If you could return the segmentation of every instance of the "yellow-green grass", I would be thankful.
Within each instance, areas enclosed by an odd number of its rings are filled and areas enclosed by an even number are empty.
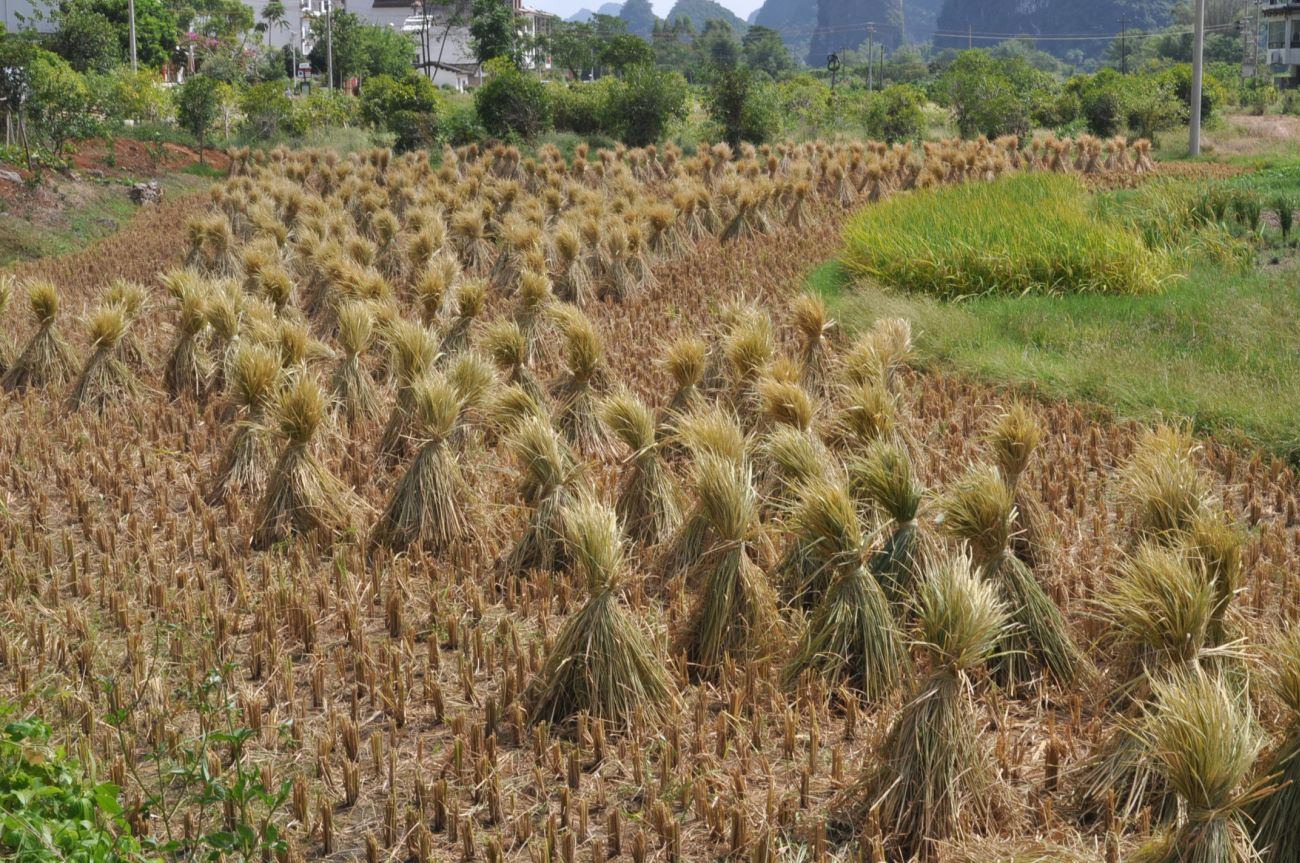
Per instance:
[[[1138,296],[1158,293],[1168,285],[1176,271],[1169,253],[1151,249],[1128,223],[1101,212],[1080,179],[1064,175],[1040,173],[1009,176],[990,183],[977,182],[897,196],[880,205],[865,207],[844,230],[843,266],[855,277],[868,278],[901,291],[956,298],[1002,294],[1015,296],[1085,294]]]
[[[1300,463],[1300,338],[1300,294],[1295,287],[1300,270],[1296,258],[1283,258],[1281,267],[1252,272],[1207,261],[1193,263],[1187,277],[1171,283],[1163,293],[1131,297],[1095,294],[1008,296],[983,296],[960,303],[945,302],[924,294],[892,290],[870,279],[856,279],[837,263],[829,263],[808,276],[809,288],[825,295],[833,313],[851,331],[867,328],[876,318],[900,316],[913,320],[920,362],[1052,398],[1074,399],[1098,404],[1121,415],[1147,420],[1169,417],[1189,417],[1196,428],[1233,443],[1261,446]]]

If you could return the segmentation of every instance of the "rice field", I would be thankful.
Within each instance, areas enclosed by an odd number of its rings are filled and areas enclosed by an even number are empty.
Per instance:
[[[805,267],[834,253],[849,214],[922,185],[982,185],[1010,173],[1076,173],[1125,185],[1147,170],[1112,143],[1059,141],[1056,158],[1001,140],[918,150],[871,144],[607,151],[525,159],[513,149],[447,151],[440,166],[378,150],[344,159],[313,152],[235,153],[229,180],[83,255],[26,267],[2,280],[4,393],[0,421],[0,696],[20,716],[40,716],[102,794],[92,821],[115,809],[147,859],[506,861],[1177,859],[1292,860],[1296,797],[1281,782],[1298,729],[1296,477],[1283,463],[1193,438],[1182,429],[1107,422],[1070,404],[1021,404],[980,385],[914,370],[910,323],[893,317],[850,339],[818,300],[798,294]],[[18,810],[0,834],[0,851],[34,861],[59,842]]]

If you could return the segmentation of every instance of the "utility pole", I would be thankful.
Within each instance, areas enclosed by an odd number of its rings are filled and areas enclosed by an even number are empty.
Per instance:
[[[133,72],[137,72],[137,44],[135,14],[135,5],[134,0],[128,0],[129,26],[129,51],[131,66]]]
[[[868,77],[868,92],[873,91],[874,87],[873,75],[874,61],[873,47],[875,26],[873,22],[868,22],[867,26],[868,36],[868,61],[867,65]]]
[[[1201,148],[1201,118],[1203,74],[1205,0],[1195,0],[1193,52],[1193,64],[1190,101],[1189,144],[1189,156],[1199,156]]]
[[[1122,74],[1127,74],[1127,47],[1126,40],[1127,18],[1125,13],[1121,19],[1121,68]]]
[[[973,49],[973,42],[972,25],[968,21],[968,50]]]
[[[326,37],[328,89],[334,90],[334,73],[332,35],[332,6],[333,0],[324,0],[326,7]]]

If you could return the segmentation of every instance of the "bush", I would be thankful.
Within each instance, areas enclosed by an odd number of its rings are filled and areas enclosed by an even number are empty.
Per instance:
[[[522,71],[507,60],[499,59],[485,64],[490,78],[475,92],[474,101],[480,123],[489,134],[501,138],[513,138],[530,139],[546,129],[551,123],[551,110],[546,88],[537,78]]]
[[[831,112],[831,91],[828,85],[809,74],[800,74],[777,84],[777,98],[781,114],[788,119],[793,129],[807,135],[818,135],[829,121]]]
[[[864,122],[868,135],[892,143],[919,139],[924,131],[925,119],[924,106],[926,102],[923,92],[910,85],[900,84],[891,86],[882,91],[867,94]]]
[[[466,98],[452,103],[443,120],[443,134],[444,140],[454,146],[463,146],[483,140],[487,135],[479,119],[473,101]]]
[[[243,124],[246,131],[261,139],[272,139],[284,133],[293,131],[293,119],[294,111],[292,101],[285,91],[287,85],[285,81],[268,81],[246,87],[239,96],[239,107],[244,116]]]
[[[1128,81],[1124,101],[1127,125],[1130,133],[1136,137],[1152,139],[1159,132],[1175,128],[1183,121],[1185,112],[1174,91],[1172,83],[1159,76],[1134,76]]]
[[[122,813],[118,787],[110,783],[93,784],[63,750],[50,744],[50,727],[39,719],[9,721],[0,730],[0,841],[0,858],[18,863],[51,863],[74,860],[89,863],[122,863],[143,860],[140,843],[132,836]]]
[[[116,121],[130,119],[149,124],[165,123],[174,119],[175,107],[168,91],[160,85],[155,72],[142,69],[133,73],[127,66],[117,68],[107,75],[89,79],[88,83],[95,94],[95,102],[104,115]]]
[[[1008,134],[1026,137],[1034,119],[1042,119],[1050,113],[1057,100],[1057,92],[1051,76],[1033,67],[1021,57],[996,58],[982,51],[962,51],[947,68],[938,81],[937,92],[952,109],[959,132],[965,138],[982,134],[990,138]]]
[[[554,129],[573,132],[579,135],[599,134],[606,130],[609,119],[611,92],[622,86],[617,79],[607,77],[595,82],[549,85],[547,97],[552,107]]]
[[[1203,76],[1201,106],[1203,123],[1213,119],[1216,111],[1227,104],[1229,95],[1226,86],[1207,71]],[[1190,64],[1179,64],[1168,69],[1164,74],[1165,79],[1170,82],[1177,97],[1184,106],[1184,119],[1190,116],[1191,100],[1192,69]]]
[[[356,125],[361,120],[360,101],[338,90],[323,90],[314,90],[307,95],[293,101],[293,125],[300,135],[316,130]]]
[[[182,128],[189,132],[199,143],[201,163],[208,135],[220,112],[223,98],[221,82],[204,74],[190,75],[176,92],[178,121]]]
[[[39,137],[46,142],[56,157],[61,156],[68,141],[74,138],[91,136],[99,132],[99,123],[93,108],[91,93],[86,80],[61,58],[48,52],[40,51],[35,56],[28,70],[28,115]]]
[[[386,75],[375,76],[366,81],[361,93],[361,114],[364,120],[375,128],[391,132],[396,136],[395,145],[398,150],[405,151],[429,147],[436,143],[439,132],[439,116],[441,112],[441,95],[427,78],[409,70],[399,81]]]
[[[660,71],[642,64],[628,70],[621,86],[613,88],[609,91],[607,132],[621,138],[628,146],[641,147],[659,141],[671,120],[685,118],[688,88],[685,80],[679,73]]]
[[[1145,294],[1159,291],[1172,271],[1167,254],[1149,249],[1139,234],[1120,221],[1099,216],[1086,188],[1074,177],[1042,173],[1009,177],[995,182],[952,186],[900,197],[864,209],[846,228],[843,264],[856,275],[870,277],[900,290],[922,291],[949,298],[990,294],[1065,293]]]
[[[1090,76],[1085,75],[1074,78],[1066,86],[1067,91],[1075,94],[1079,101],[1080,113],[1092,134],[1104,137],[1110,137],[1116,134],[1124,118],[1124,90],[1132,80],[1109,68]]]
[[[707,103],[710,118],[719,128],[720,134],[733,148],[743,141],[762,143],[780,135],[780,108],[774,86],[760,81],[748,68],[733,66],[719,71],[709,91]]]

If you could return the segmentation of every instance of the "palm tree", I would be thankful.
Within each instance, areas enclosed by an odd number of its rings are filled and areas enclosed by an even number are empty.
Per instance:
[[[270,33],[272,28],[281,29],[288,29],[286,9],[282,0],[268,0],[261,13],[261,17],[265,25],[264,31],[267,35],[268,45],[270,40]]]

